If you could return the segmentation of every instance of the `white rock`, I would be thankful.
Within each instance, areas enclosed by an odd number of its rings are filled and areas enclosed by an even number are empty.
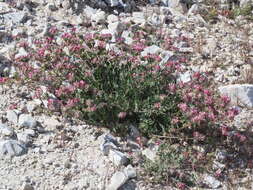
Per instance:
[[[121,37],[125,39],[125,43],[129,45],[132,44],[133,40],[131,36],[132,36],[132,33],[130,31],[126,30],[124,32],[123,30]]]
[[[161,56],[162,54],[162,59],[160,63],[160,67],[161,66],[166,63],[171,59],[169,58],[172,58],[174,54],[174,52],[170,51],[162,51]]]
[[[12,31],[12,35],[15,36],[21,35],[24,34],[24,29],[22,28],[23,29],[19,28],[14,29]]]
[[[163,50],[159,47],[155,45],[151,45],[153,46],[149,46],[144,49],[141,53],[141,56],[147,56],[149,54],[156,54],[162,51]]]
[[[137,24],[142,24],[146,22],[146,20],[145,16],[143,12],[133,12],[132,15],[132,21]]]
[[[125,168],[124,168],[123,172],[119,172],[119,171],[114,174],[111,179],[109,186],[108,185],[107,190],[117,190],[131,178],[135,178],[137,174],[136,175],[136,170],[130,165],[129,165]]]
[[[111,7],[119,6],[120,4],[119,0],[105,0],[107,4]]]
[[[11,136],[15,133],[14,132],[13,128],[7,126],[6,124],[0,123],[0,134],[4,135],[5,136]]]
[[[253,85],[249,84],[233,84],[235,85],[230,85],[219,87],[219,89],[220,93],[227,96],[231,99],[231,103],[237,105],[242,105],[251,108],[253,108]]]
[[[18,11],[20,12],[14,12],[8,13],[3,15],[3,18],[8,21],[10,21],[15,24],[17,24],[22,23],[26,21],[28,17],[27,18],[27,13],[23,11]]]
[[[19,112],[18,110],[9,110],[5,113],[7,113],[6,116],[8,120],[9,121],[15,124],[19,123],[18,122],[18,118]]]
[[[118,22],[110,23],[108,24],[108,28],[111,32],[111,33],[115,34],[116,33],[117,34],[122,33],[125,29],[126,28],[124,24],[120,22],[116,21]]]
[[[190,14],[194,14],[198,13],[199,10],[199,6],[197,4],[193,4],[195,5],[192,5],[190,9],[189,9],[187,14],[190,15]]]
[[[17,54],[15,56],[16,60],[18,57],[27,56],[28,54],[28,52],[22,47],[20,48],[19,49],[19,50]]]
[[[114,173],[114,174],[111,179],[110,182],[109,187],[108,185],[107,190],[117,190],[124,184],[125,184],[128,179],[128,178],[125,173],[121,172],[118,172]]]
[[[132,166],[133,165],[128,165],[126,168],[125,167],[123,171],[128,178],[135,178],[137,176],[136,171]]]
[[[14,140],[3,140],[5,141],[0,141],[0,154],[2,155],[15,156],[19,156],[24,154],[28,151],[27,150],[26,146],[18,141]]]
[[[182,13],[185,12],[186,8],[187,7],[183,4],[182,4],[180,0],[161,0],[164,6],[170,7],[171,8],[177,11]]]
[[[37,106],[38,108],[39,104],[40,106],[42,102],[38,99],[36,100],[35,100],[27,102],[26,107],[28,112],[30,113],[36,109]]]
[[[107,21],[109,23],[111,23],[119,21],[119,20],[118,16],[111,14],[109,16],[108,14]]]
[[[28,144],[32,141],[31,136],[23,132],[21,133],[17,133],[17,139],[21,142],[27,145]]]
[[[193,52],[193,48],[191,47],[181,47],[183,48],[179,48],[179,52],[184,53],[192,53]]]
[[[91,20],[96,22],[97,23],[104,23],[106,18],[106,15],[104,11],[97,11],[95,15],[94,13],[91,17]]]
[[[205,183],[210,187],[214,189],[219,188],[221,186],[221,182],[217,180],[213,177],[209,175],[205,175],[204,179],[204,183]]]
[[[119,166],[127,164],[129,161],[129,160],[126,156],[126,155],[116,150],[110,149],[109,154],[109,159],[117,166]]]
[[[86,8],[84,10],[84,14],[89,18],[93,17],[91,16],[94,15],[95,15],[97,10],[92,8],[88,6],[86,6]]]
[[[215,50],[217,46],[217,42],[215,38],[210,38],[212,37],[208,38],[206,41],[206,44],[203,48],[203,52],[201,52],[205,55],[210,55],[212,58],[214,54],[215,56]]]
[[[181,73],[178,78],[178,81],[180,81],[184,83],[190,82],[191,80],[191,74],[192,76],[191,71],[186,71],[185,73]]]
[[[19,117],[18,125],[22,127],[25,127],[32,128],[36,127],[37,123],[37,121],[29,114],[21,114]]]

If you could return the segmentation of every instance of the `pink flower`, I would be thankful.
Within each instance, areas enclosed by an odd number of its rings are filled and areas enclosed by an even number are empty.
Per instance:
[[[168,87],[171,93],[175,93],[176,89],[176,84],[169,84],[169,86]]]
[[[214,103],[212,97],[208,97],[210,96],[206,97],[205,96],[205,100],[204,103],[208,105],[212,105]]]
[[[230,98],[229,97],[224,95],[224,96],[221,97],[221,100],[224,102],[222,103],[228,104],[230,102]]]
[[[235,137],[237,137],[238,138],[240,142],[244,142],[246,140],[246,136],[243,135],[239,133],[235,133]]]
[[[193,135],[193,137],[200,141],[204,141],[205,137],[206,136],[198,132],[194,132]]]
[[[228,136],[229,128],[228,127],[223,125],[222,127],[221,125],[221,131],[222,135],[227,136]]]
[[[161,108],[161,104],[162,103],[158,102],[154,104],[154,108],[160,109]]]
[[[205,95],[210,96],[211,94],[210,90],[206,89],[203,90],[203,91]]]
[[[193,74],[193,78],[194,78],[198,79],[201,75],[200,72],[196,72]]]
[[[123,119],[126,117],[127,113],[125,112],[121,112],[118,114],[118,118]]]
[[[171,120],[172,124],[177,124],[179,122],[179,118],[177,117],[175,117]]]
[[[213,121],[216,119],[216,115],[215,117],[214,113],[210,112],[208,114],[208,118]]]
[[[4,83],[9,79],[6,77],[0,77],[0,84],[3,83]]]
[[[135,43],[134,45],[133,43],[132,49],[140,52],[141,51],[145,48],[145,45],[142,43]]]
[[[179,104],[178,106],[181,110],[181,111],[185,112],[188,108],[187,104],[183,103]]]
[[[72,81],[74,78],[74,74],[72,73],[68,73],[67,78],[68,80]]]
[[[86,85],[85,81],[81,80],[82,81],[75,82],[73,85],[77,88],[82,88],[86,86]]]
[[[187,187],[186,186],[185,184],[180,182],[180,183],[177,184],[177,188],[181,190],[183,190]]]
[[[67,102],[66,107],[69,108],[73,107],[74,106],[80,101],[79,98],[72,98],[74,99],[69,99]]]
[[[230,119],[232,119],[238,114],[238,110],[233,108],[229,110],[228,110],[226,114],[228,115],[226,116]]]

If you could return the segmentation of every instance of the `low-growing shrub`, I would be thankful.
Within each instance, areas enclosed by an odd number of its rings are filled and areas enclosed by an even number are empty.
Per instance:
[[[56,39],[52,34],[58,31],[51,30],[52,36],[35,41],[36,49],[29,49],[29,56],[17,58],[17,63],[20,73],[21,78],[30,83],[35,84],[35,86],[38,97],[41,95],[40,85],[46,86],[49,94],[53,94],[55,96],[48,96],[48,108],[52,111],[60,111],[65,114],[81,118],[94,124],[98,124],[109,126],[118,132],[122,132],[127,130],[127,124],[131,123],[137,125],[140,130],[146,135],[155,134],[163,134],[175,129],[186,128],[200,128],[204,129],[220,119],[224,120],[226,116],[233,116],[233,110],[225,110],[229,101],[226,99],[214,99],[215,95],[213,91],[206,89],[207,79],[199,73],[193,74],[193,80],[188,83],[178,82],[177,78],[177,74],[182,71],[181,66],[182,58],[175,61],[171,61],[161,64],[161,57],[158,55],[153,55],[141,56],[140,54],[146,46],[147,41],[138,39],[130,46],[126,46],[122,39],[118,39],[117,46],[108,49],[111,37],[110,35],[90,34],[81,34],[73,31],[69,33],[65,33]],[[165,39],[164,44],[171,42]],[[61,40],[61,44],[57,44],[57,40]]]
[[[229,107],[229,98],[217,94],[207,74],[197,72],[193,73],[189,82],[182,82],[179,76],[185,72],[184,65],[187,59],[178,53],[173,41],[187,41],[184,36],[174,39],[161,32],[153,38],[149,38],[149,33],[140,30],[134,33],[134,42],[130,45],[125,44],[123,39],[119,38],[116,43],[111,43],[112,36],[95,33],[86,33],[76,32],[74,28],[69,32],[61,34],[53,27],[49,38],[34,40],[33,48],[24,43],[20,45],[29,52],[28,56],[20,57],[15,60],[20,80],[29,85],[34,90],[35,98],[47,99],[47,109],[52,112],[59,112],[67,116],[79,118],[93,124],[107,126],[113,131],[123,134],[127,133],[129,124],[135,124],[142,134],[152,137],[153,135],[167,139],[160,149],[159,155],[160,159],[155,163],[145,164],[149,176],[160,175],[165,181],[172,180],[175,185],[182,189],[187,185],[193,185],[193,179],[190,170],[200,170],[209,162],[209,156],[191,148],[194,144],[213,145],[218,144],[229,137],[240,143],[245,141],[246,137],[239,133],[231,133],[231,129],[225,125],[237,114],[237,110]],[[164,62],[162,56],[155,54],[142,55],[143,50],[154,42],[165,50],[174,51],[173,59]],[[175,148],[176,143],[180,148]],[[182,170],[187,172],[182,174]]]

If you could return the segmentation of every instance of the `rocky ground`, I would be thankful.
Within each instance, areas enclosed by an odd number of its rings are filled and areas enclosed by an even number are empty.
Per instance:
[[[187,39],[184,44],[175,42],[174,46],[183,54],[189,57],[188,71],[180,77],[184,81],[189,80],[189,74],[193,71],[205,71],[211,74],[220,91],[230,96],[233,102],[242,110],[234,123],[239,129],[252,124],[253,88],[251,75],[253,59],[253,22],[240,15],[233,20],[220,15],[214,24],[204,19],[201,12],[208,7],[201,1],[189,1],[193,3],[181,3],[177,1],[150,1],[141,3],[132,1],[126,2],[115,0],[109,1],[95,0],[86,6],[87,2],[60,0],[6,0],[0,2],[0,76],[14,77],[15,73],[15,67],[12,63],[13,57],[17,57],[27,55],[26,50],[18,45],[21,41],[31,43],[33,39],[47,36],[49,28],[54,26],[63,30],[67,30],[74,26],[80,31],[91,30],[123,37],[128,45],[132,43],[132,30],[145,25],[150,25],[164,32],[171,37],[183,37]],[[131,140],[139,132],[133,127],[132,134],[128,134],[126,138],[116,138],[106,129],[87,125],[79,121],[57,115],[47,115],[42,112],[47,102],[32,98],[34,92],[27,86],[20,84],[0,85],[0,114],[1,118],[0,129],[0,189],[18,189],[22,190],[43,189],[88,189],[93,190],[112,189],[173,189],[165,186],[160,187],[148,183],[138,174],[142,172],[137,164],[129,164],[130,155],[136,155],[137,163],[143,154],[152,159],[156,149],[143,148],[142,144]],[[212,188],[226,189],[226,185],[208,175],[204,180]],[[154,43],[142,53],[163,53],[161,47]],[[173,52],[166,52],[168,59],[173,56]],[[127,27],[125,23],[130,23],[132,27]],[[242,6],[247,1],[240,1]]]

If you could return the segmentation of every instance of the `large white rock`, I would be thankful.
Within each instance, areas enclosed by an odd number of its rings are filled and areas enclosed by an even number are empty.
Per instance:
[[[18,122],[18,116],[20,112],[17,110],[9,110],[6,112],[6,116],[8,120],[9,121],[15,124],[19,123]]]
[[[37,121],[29,114],[21,114],[19,117],[18,125],[22,127],[24,127],[33,128],[37,126]]]
[[[245,107],[253,108],[253,85],[249,84],[236,84],[232,85],[229,85],[220,87],[219,89],[220,93],[227,96],[231,99],[231,103],[233,104],[247,106]]]

